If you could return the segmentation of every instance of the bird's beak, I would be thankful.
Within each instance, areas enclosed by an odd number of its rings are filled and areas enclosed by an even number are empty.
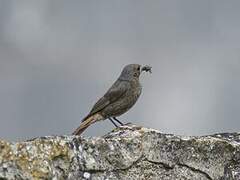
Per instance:
[[[152,73],[152,67],[148,65],[144,65],[146,66],[142,66],[141,71],[142,73],[143,71]]]

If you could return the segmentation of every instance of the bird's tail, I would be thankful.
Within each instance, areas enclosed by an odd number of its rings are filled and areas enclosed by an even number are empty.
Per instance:
[[[85,117],[82,121],[82,122],[78,128],[71,134],[73,135],[79,135],[88,127],[92,124],[96,122],[97,121],[101,120],[104,118],[99,114],[98,113]]]

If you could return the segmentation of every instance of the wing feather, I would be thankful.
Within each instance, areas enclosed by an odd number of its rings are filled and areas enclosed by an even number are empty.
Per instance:
[[[117,80],[107,92],[102,98],[101,97],[93,107],[88,116],[96,113],[100,111],[110,104],[116,101],[123,96],[130,87],[130,86],[129,82],[125,81]]]

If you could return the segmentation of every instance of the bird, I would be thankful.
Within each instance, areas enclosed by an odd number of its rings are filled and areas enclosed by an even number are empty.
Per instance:
[[[95,104],[89,113],[82,121],[80,125],[71,135],[79,135],[88,127],[92,124],[99,121],[109,119],[117,128],[118,126],[114,121],[118,122],[121,126],[123,123],[116,118],[128,111],[137,101],[142,91],[142,87],[139,80],[140,74],[144,71],[152,73],[151,67],[147,65],[146,66],[142,66],[138,64],[127,64],[123,69],[120,75],[113,85],[109,89]]]

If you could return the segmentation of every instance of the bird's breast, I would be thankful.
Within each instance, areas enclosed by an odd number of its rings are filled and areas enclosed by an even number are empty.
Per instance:
[[[131,108],[136,102],[141,94],[142,90],[142,88],[140,84],[141,83],[135,83],[137,84],[132,84],[130,89],[128,91],[123,99],[123,101],[122,105],[125,106],[125,107],[127,110]]]

